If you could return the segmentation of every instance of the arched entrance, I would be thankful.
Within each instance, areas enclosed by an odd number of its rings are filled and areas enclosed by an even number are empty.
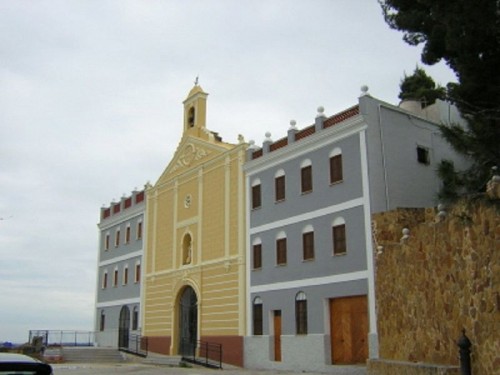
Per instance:
[[[179,342],[180,354],[186,356],[190,356],[194,354],[197,342],[197,317],[198,313],[197,304],[197,297],[195,291],[188,285],[182,292],[179,302],[179,336],[180,340]]]
[[[123,306],[120,312],[119,325],[119,333],[118,342],[119,348],[128,348],[129,342],[130,319],[130,311],[128,307],[127,306]]]

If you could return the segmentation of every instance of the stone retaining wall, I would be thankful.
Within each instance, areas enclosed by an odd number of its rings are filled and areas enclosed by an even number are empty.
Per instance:
[[[376,372],[377,366],[391,367],[391,361],[458,366],[458,348],[456,344],[463,328],[472,343],[473,374],[494,375],[500,367],[500,219],[498,206],[477,202],[460,202],[439,215],[436,209],[402,209],[374,215],[373,220],[374,248],[376,255],[376,289],[380,358],[386,362],[369,364],[375,374],[441,374],[441,372],[414,372],[409,368],[403,372]],[[409,229],[408,238],[401,232],[405,228]]]

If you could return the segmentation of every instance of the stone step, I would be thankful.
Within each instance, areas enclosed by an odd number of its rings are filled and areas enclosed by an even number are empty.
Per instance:
[[[62,351],[63,362],[78,363],[113,363],[122,362],[125,360],[125,356],[120,352],[116,349],[108,348],[96,348],[92,347],[84,348],[76,348],[64,347]]]
[[[181,356],[175,355],[171,355],[173,356],[159,354],[157,353],[149,352],[146,358],[144,358],[141,362],[145,364],[158,365],[175,366],[179,366],[179,365],[181,361]]]

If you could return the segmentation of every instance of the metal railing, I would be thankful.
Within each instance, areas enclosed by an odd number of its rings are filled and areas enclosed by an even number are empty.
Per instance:
[[[43,346],[93,346],[95,339],[95,331],[57,330],[29,330],[29,342],[33,343],[34,341],[41,342]]]
[[[128,338],[128,346],[120,346],[119,349],[121,351],[137,355],[142,357],[146,357],[148,353],[148,338],[137,334],[130,334]]]
[[[222,344],[205,342],[198,340],[193,342],[186,339],[181,339],[181,354],[182,360],[213,368],[218,368],[222,369]]]

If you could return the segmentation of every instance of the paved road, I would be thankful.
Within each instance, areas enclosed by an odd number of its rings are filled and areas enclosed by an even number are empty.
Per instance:
[[[240,369],[229,369],[219,370],[209,369],[202,367],[184,368],[142,364],[136,363],[127,363],[123,364],[56,364],[52,365],[54,371],[54,375],[105,375],[120,374],[143,375],[163,375],[167,374],[184,375],[262,375],[290,374],[290,372],[278,371],[263,371]],[[316,373],[303,372],[298,374],[320,375]],[[343,371],[338,373],[347,374]],[[363,370],[362,374],[367,374]],[[351,375],[355,372],[349,372]]]

